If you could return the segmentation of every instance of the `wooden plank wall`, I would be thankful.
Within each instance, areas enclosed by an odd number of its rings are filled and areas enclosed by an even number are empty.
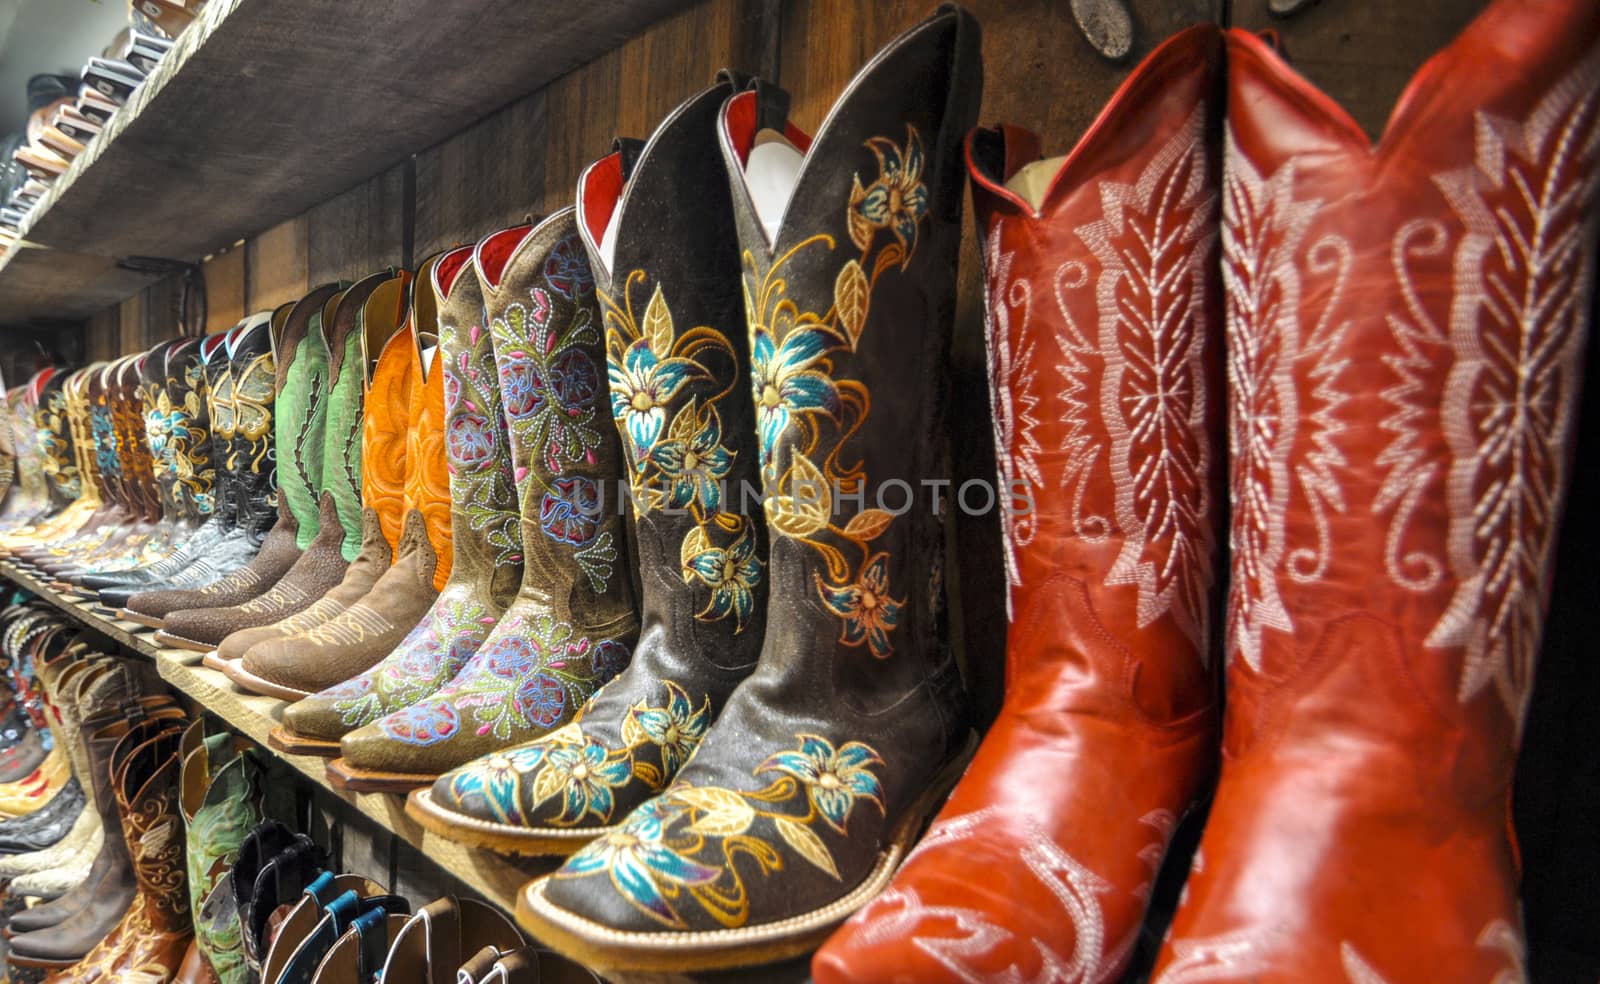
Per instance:
[[[663,114],[727,65],[775,78],[792,93],[796,123],[813,131],[854,72],[878,47],[928,13],[930,0],[706,0],[544,88],[477,121],[464,120],[461,133],[204,263],[209,331],[225,328],[249,311],[271,308],[328,279],[355,279],[385,265],[413,264],[433,252],[569,203],[577,174],[618,135],[646,137]],[[1137,29],[1133,56],[1121,64],[1108,64],[1081,37],[1063,0],[971,0],[983,26],[986,81],[982,121],[1019,123],[1042,133],[1048,153],[1068,151],[1139,57],[1174,31],[1199,20],[1277,31],[1290,58],[1376,138],[1413,70],[1482,8],[1485,0],[1324,0],[1288,20],[1269,16],[1266,0],[1131,0]],[[968,668],[991,712],[1000,698],[1004,630],[994,524],[969,520],[954,532],[963,565],[956,571]],[[978,254],[969,219],[961,280],[952,437],[960,476],[993,476],[982,344]],[[177,291],[169,280],[85,323],[85,353],[95,360],[147,346],[175,331]],[[358,823],[344,832],[346,859],[376,866],[385,858],[400,891],[421,898],[438,890],[437,875],[401,845],[363,843]],[[1529,807],[1549,828],[1577,826],[1557,797],[1545,796]],[[1569,777],[1548,757],[1539,760],[1544,776],[1557,785]],[[1529,858],[1555,869],[1560,859],[1533,850]],[[1576,893],[1554,892],[1570,915]],[[1530,925],[1541,925],[1536,901],[1530,898]],[[323,804],[327,819],[344,819],[339,809]]]

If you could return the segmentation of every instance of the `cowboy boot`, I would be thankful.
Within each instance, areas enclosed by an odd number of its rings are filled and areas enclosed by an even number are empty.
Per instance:
[[[344,530],[344,555],[353,556],[340,582],[302,611],[271,624],[233,632],[203,659],[206,666],[225,672],[256,643],[290,636],[324,622],[365,596],[382,573],[390,568],[403,519],[404,453],[409,391],[390,393],[389,382],[396,369],[387,370],[381,380],[366,353],[379,353],[404,323],[404,294],[411,275],[386,271],[360,281],[341,296],[334,315],[335,341],[330,364],[335,376],[324,470],[330,484],[337,521]],[[369,390],[376,388],[383,396],[398,396],[398,403],[369,399]],[[400,347],[394,358],[406,364]],[[363,497],[373,504],[364,508]]]
[[[628,668],[582,709],[574,725],[471,763],[413,794],[408,809],[419,822],[453,839],[520,853],[570,853],[672,783],[737,684],[754,668],[766,626],[765,528],[736,511],[739,491],[759,481],[753,405],[748,387],[750,352],[740,293],[731,198],[683,190],[715,188],[726,178],[715,145],[716,115],[737,87],[726,78],[671,113],[635,162],[636,148],[626,148],[590,166],[580,178],[578,224],[590,257],[605,318],[613,416],[622,442],[632,497],[642,601],[640,643]],[[503,761],[511,762],[518,778],[508,784],[488,777],[505,775]]]
[[[345,535],[330,498],[322,498],[327,408],[329,390],[329,348],[323,332],[323,309],[340,292],[340,285],[331,284],[316,288],[295,304],[276,347],[281,384],[275,413],[281,509],[295,527],[298,558],[268,589],[242,603],[174,612],[163,619],[162,640],[174,644],[182,639],[184,648],[209,651],[232,632],[274,622],[303,610],[340,582],[348,565],[342,552]]]
[[[209,584],[196,588],[143,591],[128,597],[122,608],[123,617],[158,627],[167,615],[177,611],[245,603],[271,586],[299,557],[296,520],[287,505],[282,505],[277,491],[273,412],[280,375],[274,359],[275,341],[293,307],[286,304],[268,319],[256,315],[229,345],[230,371],[219,380],[224,388],[214,393],[213,426],[229,438],[225,467],[230,473],[231,521],[243,531],[238,551],[226,557],[231,564],[248,552],[251,558]],[[293,431],[285,424],[283,446],[292,447]]]
[[[567,723],[592,693],[626,665],[638,631],[619,509],[606,510],[600,495],[622,477],[621,455],[615,431],[603,418],[608,402],[600,368],[603,352],[597,298],[570,208],[535,225],[495,234],[479,245],[476,256],[511,441],[512,460],[520,503],[524,574],[518,594],[476,654],[450,683],[421,701],[343,736],[342,758],[330,764],[329,780],[348,789],[401,791],[430,783],[444,772],[489,751],[532,738]]]
[[[54,541],[70,536],[86,517],[67,509],[72,500],[65,494],[71,483],[59,480],[68,467],[63,456],[71,446],[54,425],[60,417],[52,406],[57,399],[66,377],[52,369],[36,376],[22,405],[22,428],[28,435],[30,456],[37,469],[37,485],[40,511],[25,525],[0,538],[0,545],[10,553],[30,559]]]
[[[297,753],[339,754],[339,737],[422,698],[448,682],[475,652],[515,594],[522,570],[515,488],[491,340],[482,316],[482,293],[471,266],[474,247],[467,246],[445,253],[434,268],[431,285],[439,308],[441,370],[444,374],[446,457],[451,494],[452,564],[450,578],[427,616],[374,668],[291,705],[271,737],[274,747]]]
[[[776,146],[795,163],[808,141],[786,121],[786,97],[763,84],[726,102],[717,127],[729,173],[744,264],[761,463],[770,537],[771,603],[760,664],[732,697],[668,792],[647,802],[519,896],[519,921],[545,943],[602,972],[619,968],[697,970],[792,956],[815,947],[836,924],[880,891],[958,774],[971,747],[959,672],[943,640],[942,519],[930,508],[885,509],[899,502],[885,484],[915,486],[947,476],[941,401],[952,319],[961,205],[959,140],[974,120],[980,88],[977,23],[961,8],[946,6],[879,52],[837,102],[790,195],[780,194],[756,147]]]
[[[124,535],[82,559],[72,568],[62,562],[40,564],[59,576],[71,569],[87,572],[107,572],[125,570],[154,559],[163,547],[161,513],[154,491],[154,477],[145,436],[144,415],[141,397],[143,354],[122,359],[107,370],[105,391],[111,414],[111,435],[125,501],[131,513],[131,522]]]
[[[452,562],[450,504],[444,447],[444,374],[437,342],[437,309],[432,300],[431,278],[438,257],[424,261],[416,282],[427,287],[416,292],[410,330],[402,329],[389,344],[403,346],[412,363],[407,436],[405,501],[406,521],[393,566],[376,581],[368,594],[325,622],[286,638],[254,644],[238,663],[228,664],[228,676],[244,689],[288,700],[299,700],[340,680],[366,671],[384,658],[424,618],[448,575]]]
[[[225,877],[236,861],[244,839],[261,819],[258,753],[250,742],[225,731],[209,735],[203,722],[196,722],[184,733],[181,805],[187,832],[188,878],[197,949],[220,984],[240,984],[248,978],[231,887]]]
[[[101,607],[117,611],[119,617],[129,617],[121,610],[131,595],[159,587],[169,589],[202,586],[241,566],[255,554],[247,533],[237,522],[235,489],[238,483],[228,466],[233,436],[231,398],[232,388],[230,347],[243,331],[243,324],[206,338],[200,350],[203,418],[205,434],[199,435],[191,422],[192,462],[205,462],[204,472],[209,475],[209,489],[195,496],[196,506],[207,518],[203,524],[171,557],[152,567],[100,577],[89,576],[78,579],[86,590],[96,590]]]
[[[181,730],[171,727],[126,753],[115,790],[123,818],[123,827],[137,885],[137,896],[116,929],[75,967],[55,978],[62,984],[86,984],[103,980],[122,981],[137,975],[141,983],[166,984],[174,980],[194,937],[184,861],[185,840],[179,807]]]
[[[1217,118],[1222,46],[1215,28],[1203,25],[1172,38],[1137,67],[1072,155],[1041,160],[1036,136],[1013,127],[974,131],[967,144],[973,199],[985,240],[991,387],[1004,495],[1026,491],[1035,506],[1005,516],[1010,598],[1006,702],[961,782],[895,881],[822,948],[811,965],[819,983],[907,978],[930,982],[1007,976],[1100,981],[1120,979],[1133,949],[1168,838],[1212,776],[1217,718],[1209,653],[1221,478],[1221,313],[1215,263],[1218,195]]]
[[[91,763],[94,769],[96,807],[108,832],[102,852],[83,884],[54,902],[18,913],[11,920],[11,962],[24,966],[77,971],[79,963],[91,959],[102,961],[122,950],[129,927],[127,917],[140,905],[137,875],[121,781],[124,766],[143,744],[166,734],[177,740],[183,715],[174,707],[151,708],[135,703],[120,708],[117,717],[100,717],[89,723],[97,726],[89,741]]]
[[[50,504],[43,469],[43,456],[39,446],[39,438],[33,415],[42,386],[56,371],[48,369],[35,374],[26,384],[8,396],[8,406],[13,416],[13,436],[17,449],[18,484],[21,489],[21,505],[0,541],[0,548],[9,554],[29,543],[28,536],[50,517]]]
[[[1157,981],[1505,981],[1525,979],[1516,856],[1507,821],[1512,769],[1534,673],[1574,434],[1591,292],[1600,166],[1600,6],[1497,0],[1416,76],[1376,147],[1329,98],[1313,89],[1256,36],[1230,31],[1222,257],[1227,299],[1233,563],[1229,597],[1223,768],[1194,869],[1158,965]]]

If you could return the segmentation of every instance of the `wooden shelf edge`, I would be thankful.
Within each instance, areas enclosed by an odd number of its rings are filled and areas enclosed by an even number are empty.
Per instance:
[[[281,720],[286,704],[280,700],[241,692],[223,674],[200,665],[200,653],[156,645],[153,630],[92,611],[95,603],[67,597],[10,563],[0,562],[0,575],[80,623],[116,641],[126,649],[153,661],[159,677],[313,783],[419,851],[422,855],[488,901],[511,912],[520,888],[532,879],[555,869],[560,859],[515,858],[465,846],[425,830],[405,813],[403,795],[352,793],[334,788],[327,779],[325,758],[282,753],[268,745],[268,735]]]

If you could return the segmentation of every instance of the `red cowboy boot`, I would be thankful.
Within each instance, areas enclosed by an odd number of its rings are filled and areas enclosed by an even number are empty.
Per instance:
[[[1415,77],[1377,144],[1253,35],[1229,34],[1229,122],[1224,169],[1223,273],[1227,291],[1232,538],[1223,762],[1219,788],[1186,893],[1158,966],[1158,982],[1519,982],[1524,980],[1515,852],[1507,821],[1510,780],[1546,608],[1549,566],[1568,475],[1589,308],[1600,157],[1600,7],[1589,0],[1498,0]]]
[[[1011,611],[1006,703],[962,781],[891,887],[831,939],[812,962],[816,981],[1101,981],[1118,979],[1129,958],[1168,839],[1212,771],[1217,720],[1208,656],[1221,497],[1221,302],[1216,270],[1221,43],[1215,27],[1186,30],[1156,50],[1130,77],[1071,155],[1041,161],[1035,136],[1011,127],[975,131],[967,142],[975,205],[986,240],[991,388],[1004,496],[1027,492],[1034,509],[1010,511],[1005,522]]]

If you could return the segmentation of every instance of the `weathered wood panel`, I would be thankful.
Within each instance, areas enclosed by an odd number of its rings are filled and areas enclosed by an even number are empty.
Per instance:
[[[208,332],[223,330],[235,325],[246,314],[246,276],[245,251],[239,247],[214,256],[203,264],[206,288],[207,314],[206,323]]]
[[[545,94],[540,92],[517,101],[452,138],[418,155],[416,163],[416,257],[420,259],[458,244],[473,242],[494,230],[522,222],[540,209],[544,193],[545,152],[549,136]]]
[[[304,216],[280,224],[246,243],[244,250],[248,291],[245,303],[250,310],[268,309],[303,296],[308,291],[308,222]]]
[[[307,282],[311,285],[340,280],[354,280],[387,266],[401,264],[404,258],[405,219],[410,206],[406,199],[405,165],[398,165],[313,209],[305,216],[307,227]]]

